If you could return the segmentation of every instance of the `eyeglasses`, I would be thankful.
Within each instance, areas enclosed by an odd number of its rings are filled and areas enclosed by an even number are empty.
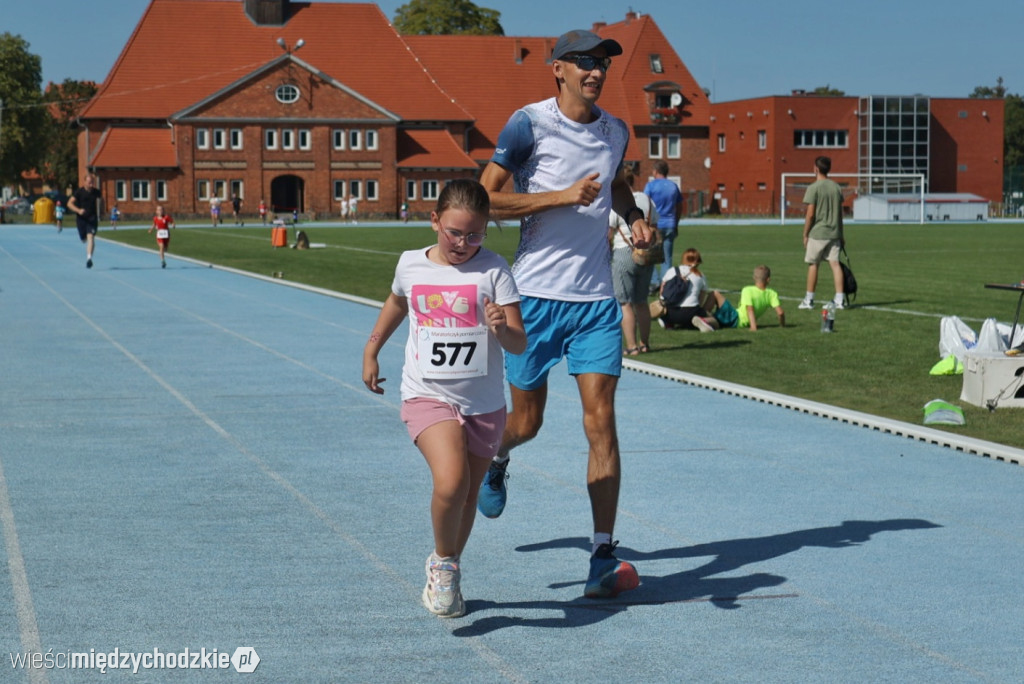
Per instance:
[[[586,54],[577,54],[575,55],[568,55],[563,58],[564,61],[571,61],[580,69],[584,71],[592,71],[596,68],[606,72],[611,64],[611,57],[598,57]]]
[[[457,230],[450,228],[441,228],[449,242],[456,245],[464,242],[470,246],[477,247],[482,245],[487,233],[463,233]]]

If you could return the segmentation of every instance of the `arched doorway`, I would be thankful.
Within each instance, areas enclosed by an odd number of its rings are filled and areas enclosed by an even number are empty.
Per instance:
[[[292,175],[283,175],[273,179],[271,183],[271,209],[275,212],[290,212],[297,209],[301,213],[305,211],[303,199],[304,195],[304,182],[302,178]]]

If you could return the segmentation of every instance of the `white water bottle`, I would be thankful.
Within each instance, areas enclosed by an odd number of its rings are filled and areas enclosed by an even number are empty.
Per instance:
[[[821,333],[832,333],[834,330],[835,310],[835,306],[833,302],[829,302],[822,308],[822,314]]]

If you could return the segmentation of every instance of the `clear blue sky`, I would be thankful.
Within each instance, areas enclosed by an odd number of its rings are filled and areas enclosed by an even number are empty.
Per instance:
[[[1024,30],[1024,0],[855,0],[848,2],[741,0],[724,1],[642,0],[634,4],[603,0],[556,2],[549,0],[477,0],[476,5],[499,10],[506,35],[556,35],[573,28],[589,28],[594,21],[620,22],[629,8],[653,17],[697,80],[717,102],[776,94],[828,85],[852,95],[892,95],[919,94],[944,97],[966,97],[979,85],[994,85],[1000,75],[1009,92],[1024,94],[1024,49],[1019,38]],[[103,81],[148,4],[148,0],[4,0],[0,15],[0,30],[19,34],[30,43],[30,51],[42,57],[44,82],[68,79]],[[389,19],[404,0],[378,3]],[[480,65],[480,74],[486,74],[486,65]]]

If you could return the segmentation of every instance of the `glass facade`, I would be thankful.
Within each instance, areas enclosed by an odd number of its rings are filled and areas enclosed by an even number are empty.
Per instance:
[[[884,173],[924,173],[927,185],[929,169],[930,139],[930,98],[922,96],[870,96],[860,98],[859,115],[859,170],[861,174]],[[879,179],[866,191],[876,193],[894,192],[898,193],[907,191],[905,183],[895,179]]]

